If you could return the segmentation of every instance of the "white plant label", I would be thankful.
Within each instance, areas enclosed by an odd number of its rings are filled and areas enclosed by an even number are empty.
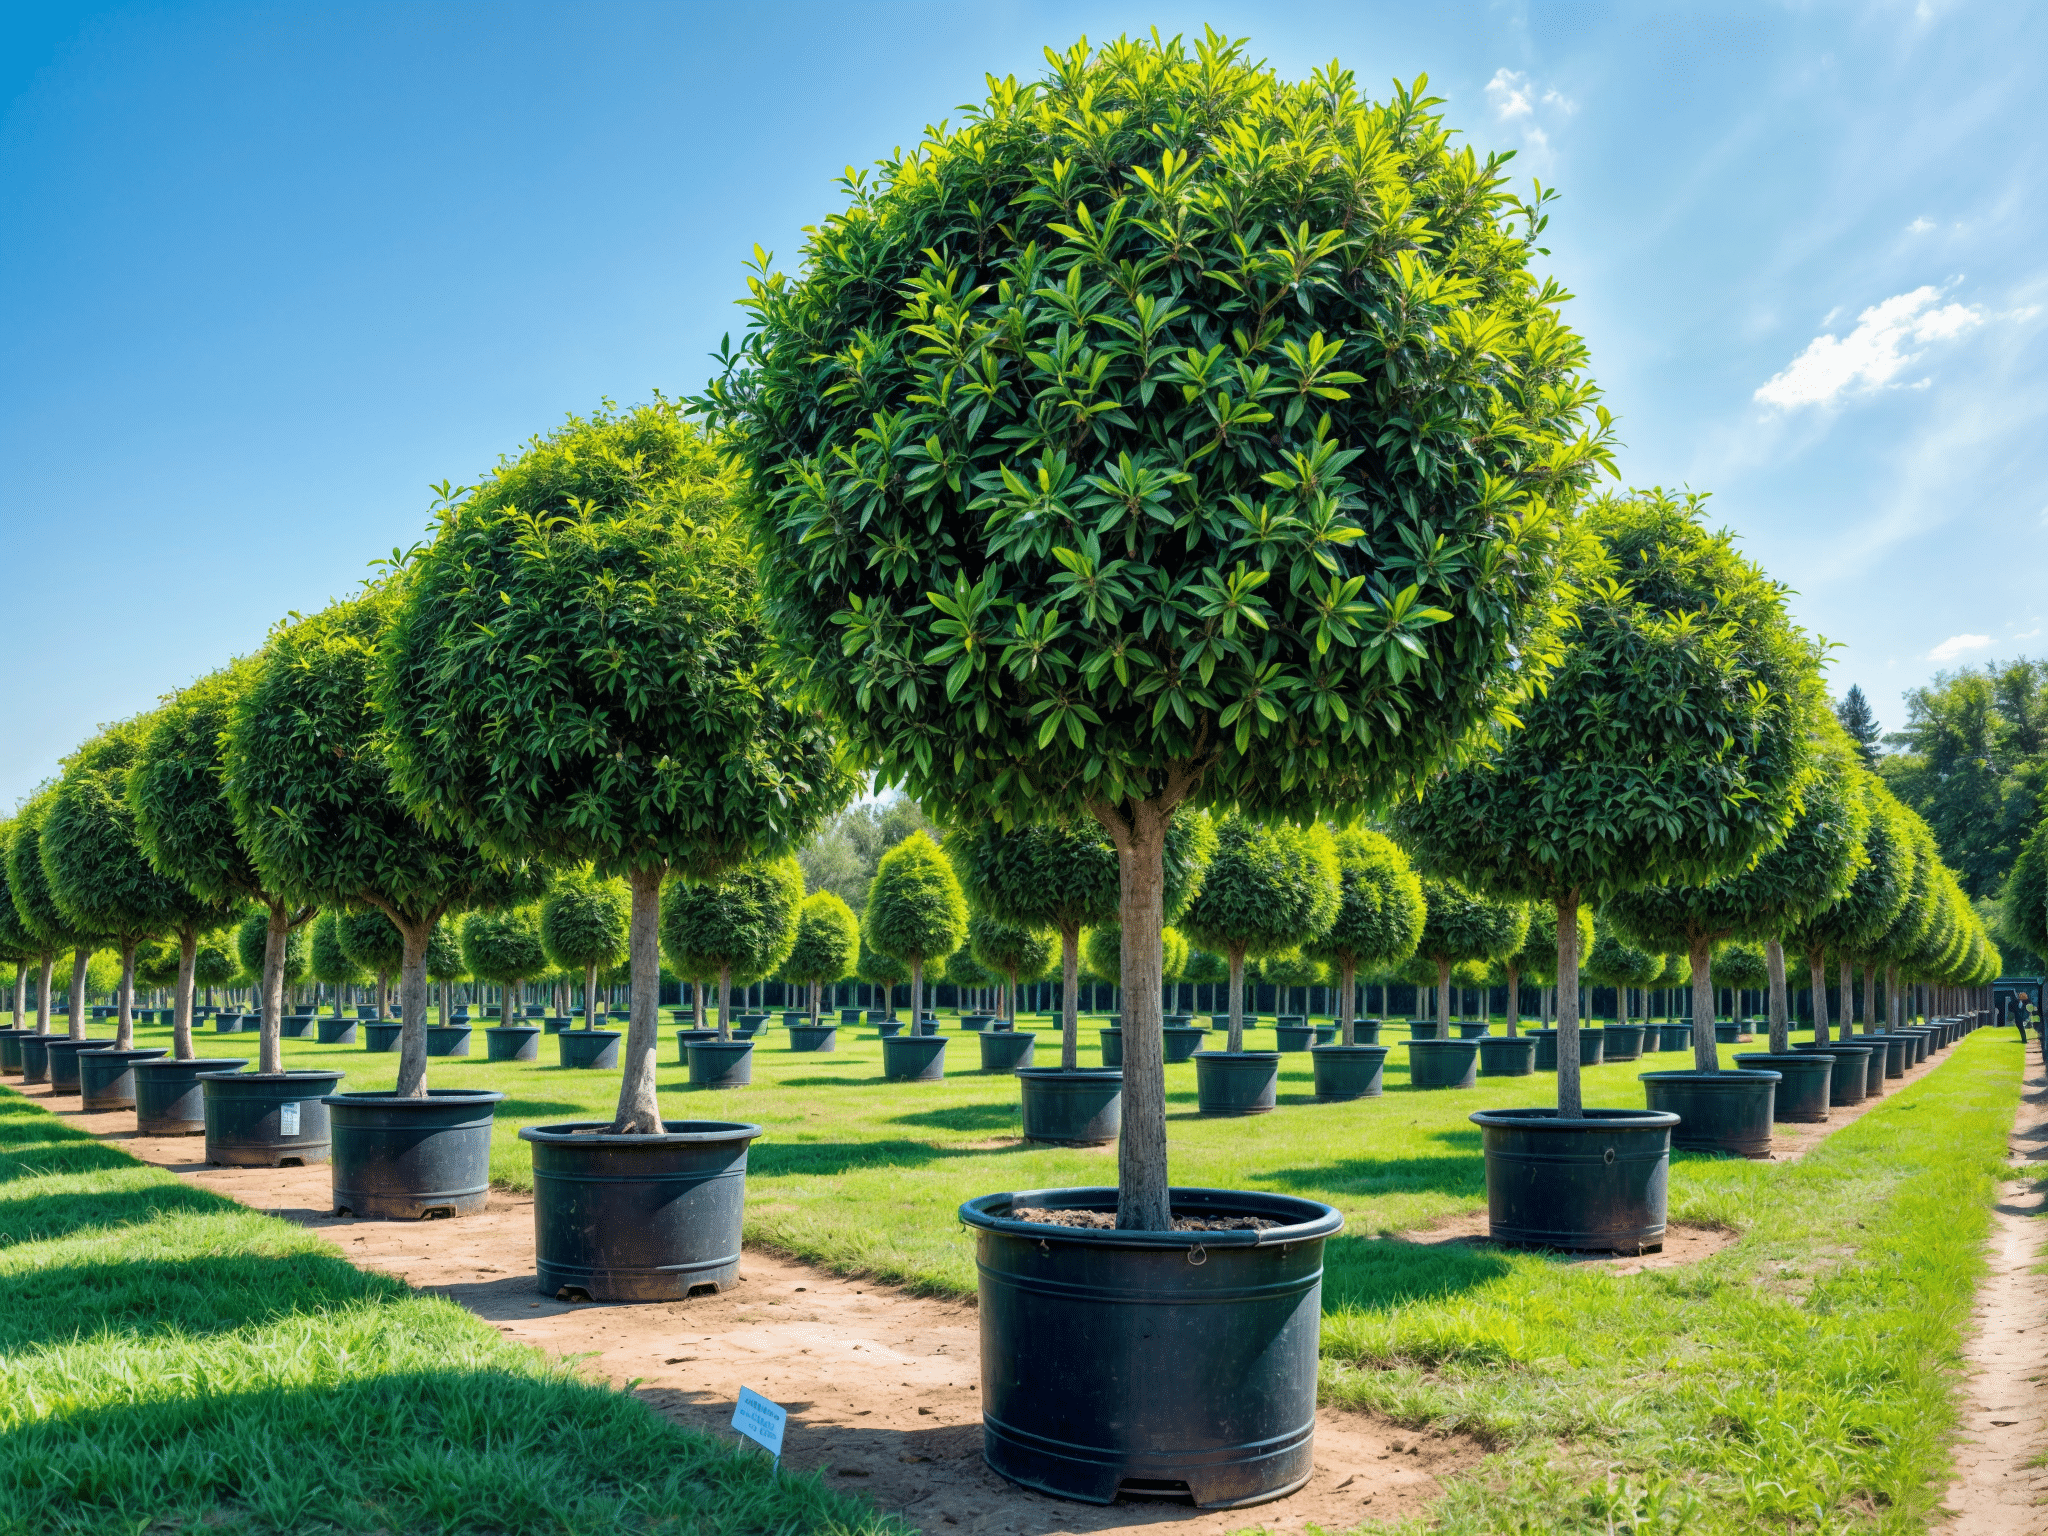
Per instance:
[[[787,1410],[750,1389],[741,1387],[731,1425],[733,1429],[768,1449],[778,1460],[782,1448],[787,1418]]]
[[[300,1102],[285,1102],[279,1106],[279,1132],[281,1136],[294,1137],[300,1134]]]

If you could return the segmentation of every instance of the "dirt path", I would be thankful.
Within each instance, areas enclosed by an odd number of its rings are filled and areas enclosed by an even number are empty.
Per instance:
[[[678,1422],[726,1436],[738,1387],[747,1385],[792,1411],[784,1458],[939,1536],[1120,1532],[1166,1524],[1195,1536],[1219,1536],[1256,1525],[1274,1533],[1346,1529],[1365,1518],[1414,1514],[1439,1494],[1441,1476],[1477,1464],[1484,1449],[1468,1439],[1416,1433],[1367,1415],[1330,1408],[1318,1413],[1314,1477],[1301,1492],[1254,1510],[1199,1513],[1182,1504],[1127,1502],[1100,1508],[1048,1498],[1015,1488],[988,1470],[980,1458],[978,1332],[974,1306],[832,1276],[763,1250],[745,1250],[740,1285],[722,1295],[669,1304],[612,1305],[558,1302],[535,1291],[532,1197],[495,1192],[482,1216],[424,1224],[333,1218],[329,1168],[230,1169],[207,1166],[200,1139],[139,1137],[130,1112],[90,1115],[60,1108],[76,1098],[48,1101],[64,1118],[181,1177],[328,1236],[356,1263],[450,1298],[513,1339],[556,1354],[589,1355],[588,1367]],[[43,1102],[46,1089],[23,1090]]]
[[[2048,1225],[2048,1073],[2035,1046],[2029,1049],[2020,1106],[2010,1141],[2010,1163],[2019,1175],[2003,1186],[1988,1246],[1989,1273],[1979,1290],[1973,1332],[1965,1351],[1971,1368],[1955,1457],[1955,1475],[1944,1500],[1953,1517],[1942,1529],[1944,1536],[2038,1536],[2048,1529],[2048,1467],[2027,1464],[2048,1454],[2048,1274],[2040,1273]]]

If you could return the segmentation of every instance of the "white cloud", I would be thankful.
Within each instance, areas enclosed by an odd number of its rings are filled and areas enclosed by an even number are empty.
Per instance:
[[[1546,157],[1550,146],[1549,133],[1537,122],[1540,117],[1568,116],[1576,112],[1576,103],[1553,88],[1540,87],[1527,74],[1501,67],[1485,87],[1485,94],[1498,122],[1518,126],[1528,151],[1540,158]]]
[[[1953,660],[1967,652],[1987,648],[1990,644],[1990,637],[1983,635],[1959,634],[1948,639],[1935,646],[1928,654],[1928,660],[1940,663],[1945,663]]]
[[[1924,217],[1917,217],[1906,227],[1908,233],[1917,234],[1929,232],[1935,228],[1934,222]]]
[[[2042,632],[2041,626],[2022,632],[2016,632],[2010,638],[2017,640],[2024,640],[2038,637]]]
[[[1907,348],[1954,339],[1986,319],[1980,308],[1955,303],[1941,304],[1942,291],[1927,285],[1886,300],[1863,311],[1846,339],[1827,332],[1815,338],[1787,368],[1753,392],[1755,401],[1789,410],[1800,406],[1832,404],[1851,390],[1878,390],[1921,355]]]

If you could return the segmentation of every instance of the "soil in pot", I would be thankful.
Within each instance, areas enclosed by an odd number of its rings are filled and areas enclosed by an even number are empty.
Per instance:
[[[249,1167],[304,1165],[326,1161],[331,1149],[330,1120],[324,1099],[346,1075],[342,1072],[303,1070],[271,1074],[242,1073],[202,1074],[207,1162],[221,1165]]]
[[[719,1041],[714,1037],[710,1040],[685,1042],[683,1048],[689,1067],[689,1083],[694,1088],[736,1088],[750,1085],[754,1043],[748,1040],[734,1039]]]
[[[1362,1043],[1349,1046],[1333,1044],[1318,1045],[1311,1051],[1317,1102],[1328,1103],[1383,1096],[1383,1069],[1390,1048],[1376,1044]]]
[[[1774,1100],[1774,1118],[1777,1123],[1825,1123],[1829,1117],[1829,1091],[1835,1063],[1832,1057],[1824,1053],[1793,1050],[1785,1053],[1737,1053],[1734,1058],[1738,1067],[1749,1070],[1767,1070],[1777,1072],[1780,1078]]]
[[[518,1134],[533,1147],[537,1285],[543,1295],[615,1302],[676,1300],[729,1287],[738,1279],[748,1147],[762,1133],[757,1125],[714,1121],[666,1121],[660,1135],[611,1135],[608,1121],[525,1127]]]
[[[87,1112],[126,1110],[136,1108],[134,1068],[135,1063],[168,1055],[167,1048],[136,1048],[121,1050],[109,1048],[78,1053],[82,1107]]]
[[[1024,1068],[1016,1070],[1021,1092],[1023,1135],[1027,1141],[1070,1146],[1096,1146],[1114,1142],[1120,1133],[1122,1073],[1115,1069]]]
[[[1054,1496],[1107,1505],[1121,1493],[1185,1498],[1202,1508],[1240,1507],[1283,1496],[1306,1483],[1312,1469],[1323,1242],[1342,1228],[1342,1217],[1327,1205],[1280,1195],[1177,1188],[1171,1194],[1175,1220],[1237,1229],[1137,1233],[1015,1219],[1014,1210],[1114,1213],[1116,1195],[1110,1189],[1061,1189],[980,1197],[961,1206],[961,1219],[977,1233],[984,1459],[1000,1476]],[[1103,1369],[1104,1361],[1140,1361],[1143,1369]]]
[[[137,1063],[133,1069],[138,1133],[147,1136],[203,1135],[205,1129],[204,1086],[199,1080],[200,1073],[235,1073],[250,1064],[247,1058],[210,1058],[175,1060],[162,1057]]]
[[[327,1095],[323,1101],[331,1119],[333,1212],[368,1219],[420,1219],[474,1214],[484,1209],[489,1187],[490,1146],[495,1106],[507,1096],[494,1090],[430,1089],[425,1098],[403,1098],[387,1093],[363,1092]]]
[[[939,1081],[944,1079],[946,1037],[918,1034],[888,1037],[883,1040],[883,1068],[885,1079],[892,1081]]]
[[[537,1061],[540,1042],[544,1037],[544,1031],[538,1026],[509,1025],[486,1028],[486,1059],[490,1061]]]
[[[1202,1115],[1245,1116],[1271,1112],[1277,1105],[1277,1082],[1280,1057],[1278,1052],[1230,1051],[1197,1051],[1192,1058],[1197,1068],[1198,1109]]]
[[[1751,1159],[1769,1158],[1779,1073],[1768,1070],[1735,1069],[1709,1072],[1692,1070],[1657,1071],[1637,1075],[1645,1085],[1648,1109],[1678,1114],[1681,1123],[1672,1131],[1671,1145],[1678,1149],[1729,1153]]]
[[[1487,1077],[1532,1075],[1535,1070],[1537,1042],[1525,1036],[1507,1036],[1483,1038],[1479,1043],[1478,1075]]]
[[[560,1065],[565,1068],[606,1070],[617,1068],[620,1044],[624,1031],[596,1029],[563,1030],[557,1037]]]
[[[1478,1111],[1468,1118],[1481,1127],[1487,1177],[1489,1233],[1493,1241],[1520,1246],[1639,1254],[1661,1250],[1667,1225],[1670,1134],[1679,1121],[1675,1114],[1646,1110],[1588,1108],[1580,1120],[1560,1119],[1553,1108]]]
[[[1415,1040],[1409,1044],[1411,1086],[1418,1089],[1469,1088],[1476,1085],[1479,1050],[1479,1042],[1475,1040]]]

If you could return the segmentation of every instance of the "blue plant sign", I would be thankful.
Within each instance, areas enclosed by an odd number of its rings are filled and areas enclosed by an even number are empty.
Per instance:
[[[769,1450],[779,1464],[787,1418],[787,1410],[748,1388],[741,1387],[731,1424],[733,1429]]]

